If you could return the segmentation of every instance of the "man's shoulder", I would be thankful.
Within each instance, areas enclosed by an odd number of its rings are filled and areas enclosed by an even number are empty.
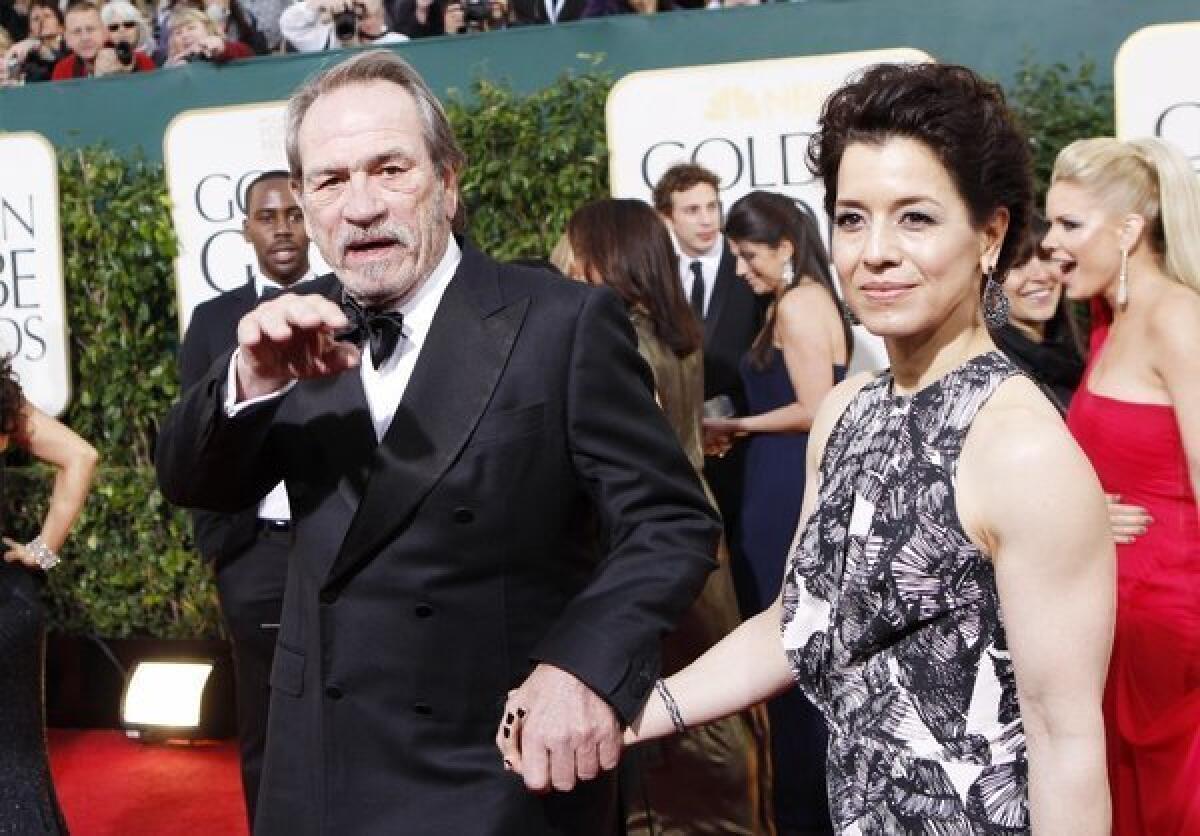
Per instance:
[[[244,308],[248,309],[254,306],[255,296],[252,286],[246,284],[223,292],[202,302],[195,307],[191,318],[192,322],[207,322],[226,318],[234,311]]]

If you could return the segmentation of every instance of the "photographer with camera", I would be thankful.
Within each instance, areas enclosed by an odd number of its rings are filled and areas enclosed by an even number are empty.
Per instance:
[[[255,53],[245,44],[222,37],[218,26],[207,13],[185,5],[172,12],[168,22],[168,57],[163,67],[173,67],[195,62],[211,62],[215,64],[223,64],[230,61],[253,57]]]
[[[158,42],[153,54],[156,63],[163,66],[169,58],[169,29],[171,15],[177,10],[190,7],[206,14],[214,25],[213,33],[228,41],[243,43],[255,55],[269,54],[272,50],[270,37],[260,25],[258,17],[248,9],[248,5],[240,0],[161,0],[155,19],[155,36]],[[279,42],[277,18],[279,13],[275,11],[275,47]],[[287,0],[265,0],[269,3],[279,2],[281,8],[287,6]]]
[[[18,41],[5,51],[4,60],[6,84],[30,83],[50,80],[55,64],[69,53],[63,38],[64,24],[62,13],[52,0],[35,0],[28,12],[29,37]]]
[[[419,38],[447,34],[451,35],[508,28],[510,16],[508,0],[389,0],[387,11],[394,29],[414,38]]]
[[[450,35],[497,30],[507,28],[508,24],[508,0],[449,0],[442,8],[444,33]]]
[[[126,29],[123,19],[116,27],[118,38],[114,40],[109,38],[99,7],[90,0],[74,0],[67,7],[65,14],[65,37],[70,53],[55,64],[52,75],[53,81],[134,72],[147,72],[155,69],[153,62],[146,54],[134,48],[126,61],[125,46],[119,55],[113,43],[129,43],[118,36]],[[136,21],[132,36],[134,45],[138,39]]]
[[[150,33],[150,28],[138,7],[128,0],[108,0],[101,9],[101,17],[107,31],[108,43],[121,67],[129,67],[133,71],[146,68],[153,69],[153,60],[149,54],[153,49],[153,42]]]
[[[284,39],[297,52],[310,52],[364,45],[383,45],[408,41],[408,36],[389,30],[381,0],[300,0],[284,11],[280,18],[280,26]]]

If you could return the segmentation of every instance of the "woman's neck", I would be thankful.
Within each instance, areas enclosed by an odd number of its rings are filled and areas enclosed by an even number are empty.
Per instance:
[[[911,394],[933,383],[974,356],[993,350],[996,346],[973,308],[968,322],[961,316],[954,316],[940,324],[934,331],[905,338],[888,338],[886,343],[895,390],[898,394]]]
[[[1119,304],[1120,284],[1119,279],[1112,282],[1101,294],[1113,314],[1113,325],[1131,313],[1137,313],[1149,305],[1168,284],[1175,281],[1165,271],[1157,258],[1145,254],[1144,249],[1140,248],[1129,257],[1126,274],[1126,305]]]

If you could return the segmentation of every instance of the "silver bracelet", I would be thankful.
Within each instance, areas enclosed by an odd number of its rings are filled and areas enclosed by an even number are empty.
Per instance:
[[[61,562],[61,558],[51,549],[47,546],[40,536],[37,536],[26,545],[27,549],[33,557],[39,568],[45,571],[52,569]]]
[[[655,684],[655,688],[666,708],[676,732],[681,733],[685,732],[687,729],[677,704],[667,687],[663,679],[658,679]]]

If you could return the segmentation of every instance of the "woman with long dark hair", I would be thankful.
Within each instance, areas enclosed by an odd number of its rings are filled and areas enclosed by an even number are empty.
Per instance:
[[[612,288],[627,306],[638,338],[638,349],[651,368],[658,401],[701,480],[703,460],[700,420],[703,396],[702,332],[678,282],[676,260],[668,231],[655,211],[639,200],[603,199],[579,208],[567,223],[568,271],[575,278]],[[626,832],[633,834],[703,833],[756,834],[766,832],[768,789],[762,711],[750,710],[648,748],[625,769],[622,794],[626,812]],[[679,671],[740,624],[725,548],[719,551],[719,566],[675,630],[663,640],[663,670]]]
[[[745,482],[739,529],[734,535],[735,578],[745,617],[753,616],[770,605],[782,580],[787,551],[799,517],[804,491],[804,472],[808,433],[820,402],[844,376],[854,342],[834,287],[827,254],[814,219],[786,196],[757,190],[734,202],[726,218],[725,233],[736,259],[738,274],[757,295],[771,297],[763,327],[740,365],[749,407],[747,415],[705,420],[710,445],[718,447],[742,438],[747,446]]]
[[[1004,281],[1003,290],[1009,304],[1007,320],[1001,325],[991,327],[991,334],[997,346],[1043,389],[1059,411],[1065,414],[1080,380],[1084,366],[1081,340],[1064,294],[1059,265],[1040,244],[1049,228],[1048,222],[1039,214],[1031,218],[1031,234]]]
[[[52,785],[46,749],[43,700],[44,614],[40,596],[40,576],[60,562],[57,554],[82,508],[97,459],[94,449],[70,430],[25,400],[7,357],[0,360],[0,450],[15,444],[28,450],[35,459],[54,466],[58,472],[39,534],[26,544],[4,537],[7,549],[0,567],[0,706],[4,720],[0,724],[0,753],[4,766],[5,786],[0,792],[0,833],[61,834],[67,831]]]
[[[808,433],[818,406],[831,389],[844,378],[853,342],[833,282],[827,254],[814,219],[787,196],[764,191],[754,191],[735,202],[726,217],[725,232],[741,278],[759,295],[770,298],[763,326],[739,366],[748,402],[748,415],[705,421],[710,445],[745,443],[744,493],[733,541],[733,571],[743,615],[748,618],[768,608],[778,592],[803,501]],[[824,789],[825,726],[818,712],[799,691],[792,691],[769,702],[775,794],[775,822],[782,832],[825,832],[828,826],[828,804]]]

